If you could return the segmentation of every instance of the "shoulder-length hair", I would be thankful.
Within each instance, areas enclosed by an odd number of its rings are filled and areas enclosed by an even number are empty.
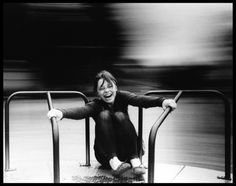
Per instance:
[[[95,77],[94,81],[94,85],[93,89],[96,94],[97,90],[98,82],[101,78],[103,79],[110,83],[112,83],[112,82],[116,85],[117,85],[117,81],[115,77],[109,72],[105,70],[103,70],[98,73],[97,74]]]

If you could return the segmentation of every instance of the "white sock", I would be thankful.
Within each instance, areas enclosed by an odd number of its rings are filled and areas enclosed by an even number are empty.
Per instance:
[[[109,160],[109,163],[112,169],[115,170],[119,167],[122,162],[115,156],[113,158]]]
[[[132,167],[137,167],[141,165],[141,162],[139,158],[135,158],[130,160]]]

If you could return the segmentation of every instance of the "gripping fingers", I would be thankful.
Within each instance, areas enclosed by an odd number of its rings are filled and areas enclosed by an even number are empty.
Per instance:
[[[47,116],[50,120],[52,117],[56,117],[57,122],[58,121],[62,119],[63,115],[61,111],[56,109],[51,109],[47,114]]]
[[[172,99],[167,99],[165,100],[164,100],[162,105],[163,109],[167,109],[165,108],[170,107],[172,108],[172,111],[176,109],[177,105],[175,101]]]

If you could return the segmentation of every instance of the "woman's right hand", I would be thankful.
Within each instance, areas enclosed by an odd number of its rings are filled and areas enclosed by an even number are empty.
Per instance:
[[[47,113],[47,117],[50,119],[53,117],[55,117],[57,121],[61,120],[63,116],[63,114],[60,110],[56,109],[52,109]]]

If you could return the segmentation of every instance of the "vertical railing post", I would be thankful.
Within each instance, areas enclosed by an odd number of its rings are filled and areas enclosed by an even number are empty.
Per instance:
[[[89,118],[86,118],[85,121],[85,126],[86,130],[85,128],[86,132],[85,130],[86,134],[85,133],[86,137],[85,135],[86,140],[85,138],[86,142],[86,166],[90,166],[90,127]]]
[[[165,110],[158,119],[152,127],[150,132],[149,135],[149,147],[148,156],[148,183],[154,183],[154,177],[155,159],[155,141],[157,132],[162,123],[168,115],[172,109],[169,107],[165,109]],[[176,103],[177,103],[182,93],[182,91],[179,91],[177,95],[176,95],[174,99]]]
[[[221,95],[222,99],[224,100],[225,110],[225,176],[219,176],[216,178],[221,179],[231,180],[231,119],[230,104],[229,100],[222,94]]]
[[[143,143],[142,139],[143,141],[143,111],[142,107],[139,107],[138,110],[138,154],[141,161],[142,163],[142,155]]]
[[[230,164],[231,160],[231,124],[230,120],[231,115],[230,110],[230,104],[228,100],[226,100],[225,107],[225,179],[230,180],[231,180],[230,176],[231,170]]]
[[[5,103],[5,171],[9,171],[10,169],[10,154],[9,147],[10,149],[9,140],[9,103],[8,98]]]
[[[53,161],[54,179],[54,183],[60,183],[60,168],[59,151],[59,131],[55,116],[50,119],[51,122],[53,138]],[[47,98],[49,110],[51,110],[53,107],[50,92],[47,92]]]
[[[10,118],[10,115],[9,117],[10,112],[9,111],[10,103],[11,99],[18,93],[15,93],[11,94],[8,98],[5,103],[5,171],[13,171],[17,169],[12,169],[10,166],[10,138],[9,140],[10,136],[10,124],[9,126],[10,120],[9,122]]]

